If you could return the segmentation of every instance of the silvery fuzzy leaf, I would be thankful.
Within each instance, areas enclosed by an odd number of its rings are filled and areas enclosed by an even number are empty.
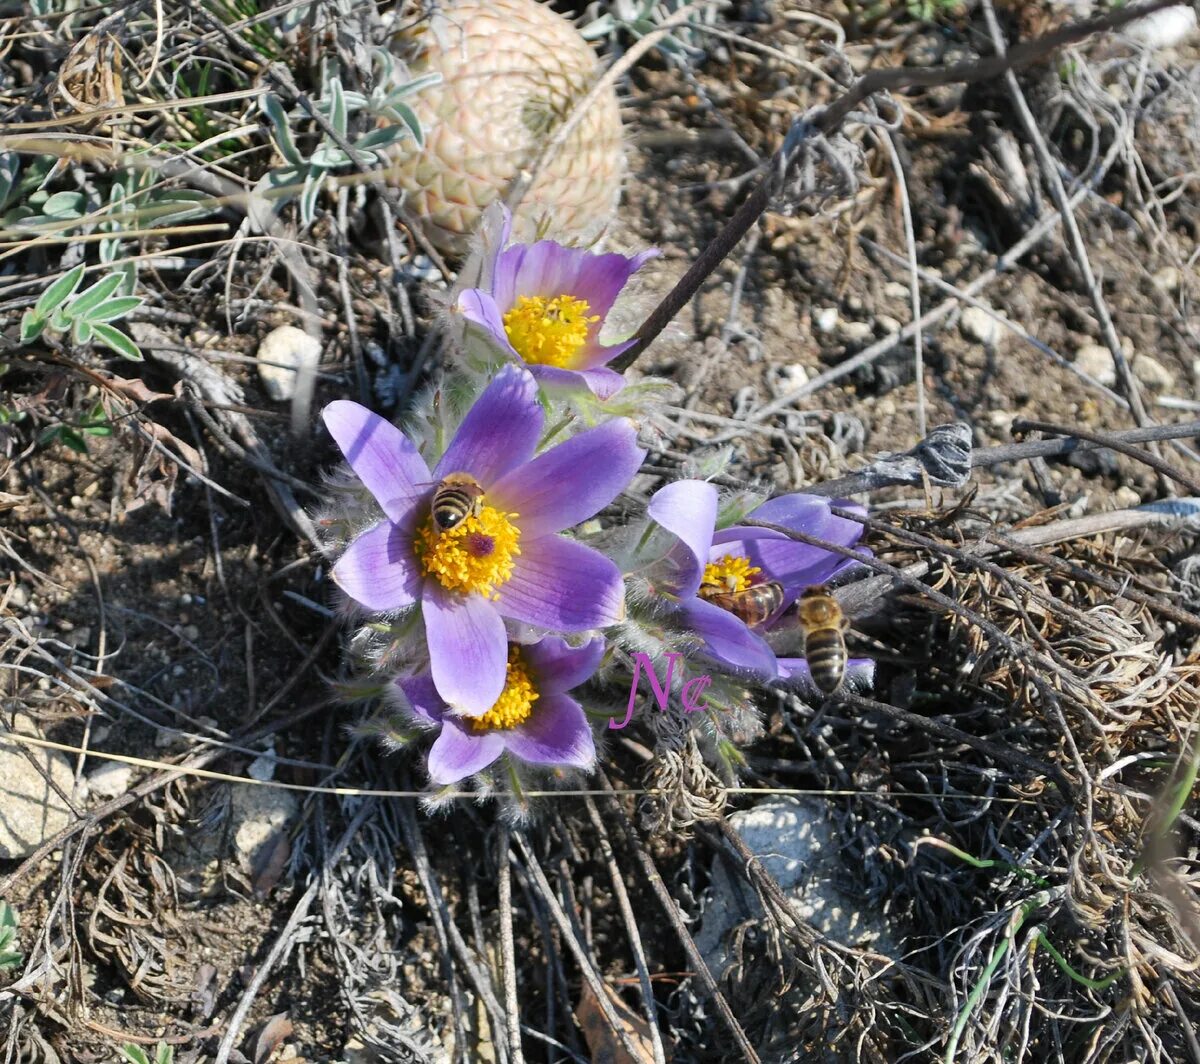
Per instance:
[[[260,101],[260,109],[266,116],[274,129],[273,140],[283,157],[291,164],[298,167],[303,165],[303,159],[294,142],[286,114],[280,101],[274,94],[266,93]]]

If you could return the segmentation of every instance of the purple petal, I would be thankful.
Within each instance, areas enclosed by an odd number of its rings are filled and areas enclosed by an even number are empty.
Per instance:
[[[575,297],[587,300],[591,313],[605,318],[631,276],[641,268],[646,262],[660,254],[658,249],[650,248],[630,258],[616,253],[590,255],[579,275]]]
[[[415,602],[419,596],[422,580],[411,542],[411,533],[389,521],[382,521],[359,535],[350,542],[332,570],[333,580],[350,598],[369,610],[383,612],[398,610]]]
[[[469,731],[470,725],[448,716],[428,755],[428,771],[433,782],[440,785],[453,784],[482,770],[499,758],[505,748],[506,742],[503,733],[496,731],[476,733]]]
[[[494,604],[480,595],[446,591],[432,578],[425,581],[422,604],[432,675],[438,694],[454,709],[476,716],[484,714],[494,705],[504,688],[507,671],[508,645],[503,621]]]
[[[774,678],[778,673],[775,656],[766,642],[731,613],[701,599],[693,598],[681,603],[681,612],[688,626],[703,639],[705,652],[736,669],[750,671],[761,676]]]
[[[561,637],[549,636],[536,643],[521,646],[521,654],[534,673],[538,690],[544,694],[555,694],[567,691],[583,683],[595,673],[605,652],[605,640],[597,637],[578,647],[571,647]]]
[[[617,418],[579,434],[514,470],[491,487],[488,493],[488,502],[504,511],[517,513],[515,524],[520,528],[523,539],[536,539],[574,526],[595,515],[627,487],[643,461],[647,452],[637,446],[637,431],[630,419]]]
[[[519,296],[552,298],[562,295],[576,296],[577,279],[582,265],[588,253],[579,249],[568,248],[549,240],[531,244],[518,244],[507,249],[497,258],[492,290],[498,307],[505,312],[513,306]],[[604,313],[592,309],[589,313]]]
[[[595,761],[595,750],[592,730],[580,705],[565,694],[542,694],[534,705],[532,715],[528,720],[505,734],[505,743],[509,753],[524,761],[537,764],[563,765],[589,769]]]
[[[599,400],[606,400],[623,388],[626,383],[624,375],[603,366],[578,370],[533,364],[528,367],[544,390],[556,393],[575,392],[587,387]],[[599,349],[608,353],[600,361],[606,361],[625,348],[632,345],[632,341],[615,349]]]
[[[785,681],[816,691],[807,663],[804,658],[777,658],[779,677]],[[844,683],[856,689],[869,688],[874,683],[875,662],[871,659],[863,658],[850,658],[847,662]]]
[[[502,588],[495,606],[503,616],[559,632],[576,632],[609,626],[624,616],[624,587],[621,575],[613,562],[592,548],[560,536],[548,536],[529,543],[522,543],[522,554],[516,558],[512,577]]]
[[[767,530],[749,528],[740,530],[746,537],[715,544],[709,558],[715,560],[730,554],[744,556],[763,571],[763,579],[776,580],[784,586],[785,595],[781,610],[790,605],[805,587],[825,583],[844,566],[846,559],[842,556],[823,549],[787,539]],[[735,532],[739,530],[729,529],[725,532]]]
[[[671,580],[676,593],[683,597],[693,597],[699,587],[712,542],[718,502],[716,488],[707,482],[696,480],[682,480],[667,485],[657,491],[650,501],[647,512],[650,517],[679,540],[679,545],[668,557],[675,571]]]
[[[787,527],[799,531],[810,532],[822,523],[829,514],[830,501],[826,497],[803,493],[792,493],[769,499],[751,512],[749,516],[756,520]]]
[[[402,691],[408,703],[408,712],[416,719],[427,724],[440,724],[447,709],[445,702],[437,692],[431,676],[424,674],[399,678],[394,681],[395,686]]]
[[[325,424],[352,469],[392,521],[402,521],[415,502],[429,491],[432,479],[427,465],[410,440],[397,427],[358,404],[347,400],[341,400],[328,404],[322,413]]]
[[[544,413],[538,401],[536,383],[527,371],[515,365],[502,367],[472,406],[435,470],[432,479],[437,480],[452,472],[469,472],[486,490],[506,473],[530,460],[542,430]]]
[[[521,358],[509,341],[498,306],[491,295],[479,289],[471,289],[464,292],[459,298],[457,306],[465,319],[483,328],[495,343],[500,351],[515,359]]]

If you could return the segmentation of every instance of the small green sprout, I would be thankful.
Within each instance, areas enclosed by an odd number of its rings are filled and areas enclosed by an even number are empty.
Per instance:
[[[131,338],[110,324],[142,304],[141,297],[114,295],[125,280],[124,274],[112,274],[100,280],[77,296],[75,294],[86,268],[81,264],[53,282],[21,320],[20,342],[30,344],[45,332],[60,334],[70,333],[73,343],[81,345],[94,340],[108,347],[124,358],[140,362],[143,356]]]
[[[154,1057],[150,1056],[144,1048],[132,1043],[125,1043],[120,1050],[122,1061],[128,1064],[173,1064],[173,1048],[161,1040],[154,1049]]]
[[[0,901],[0,971],[6,971],[19,965],[23,959],[23,954],[15,949],[17,936],[17,920],[16,913],[6,901]]]

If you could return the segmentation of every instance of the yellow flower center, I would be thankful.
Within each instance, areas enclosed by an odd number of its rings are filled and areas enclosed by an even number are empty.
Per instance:
[[[702,581],[702,588],[708,588],[719,593],[732,593],[746,590],[755,583],[751,578],[760,573],[762,569],[752,566],[748,557],[729,555],[706,565]]]
[[[477,733],[514,728],[527,720],[531,716],[533,703],[540,697],[529,675],[525,664],[516,646],[510,646],[505,686],[501,694],[489,711],[480,717],[470,719],[471,730]]]
[[[589,327],[601,319],[598,315],[588,315],[588,301],[561,294],[551,299],[539,296],[519,296],[514,305],[503,317],[503,324],[510,343],[526,363],[571,368],[578,352],[586,342]]]
[[[418,529],[414,543],[415,551],[426,575],[433,575],[444,588],[454,591],[479,593],[493,599],[499,597],[498,590],[512,575],[515,556],[520,554],[519,544],[520,530],[511,521],[517,514],[506,514],[484,504],[478,515],[471,514],[453,528],[439,534],[434,526],[432,516]]]

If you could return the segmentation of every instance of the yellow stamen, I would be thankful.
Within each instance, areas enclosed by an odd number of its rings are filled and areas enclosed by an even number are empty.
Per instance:
[[[471,730],[477,733],[513,728],[527,720],[531,716],[533,703],[540,697],[528,673],[527,668],[516,646],[510,646],[505,686],[500,696],[488,712],[480,717],[470,719]]]
[[[743,591],[757,582],[750,578],[762,572],[760,568],[752,566],[748,557],[731,555],[706,565],[701,586],[711,588],[721,593],[731,593]]]
[[[572,368],[576,355],[586,342],[589,328],[601,319],[598,315],[588,315],[589,303],[565,294],[549,299],[539,296],[518,296],[515,305],[503,316],[503,323],[510,343],[526,363],[546,365],[562,368]]]
[[[520,530],[510,520],[518,515],[504,513],[484,504],[478,515],[471,514],[454,528],[440,534],[434,529],[432,515],[418,530],[413,544],[425,575],[433,575],[444,588],[454,591],[480,593],[490,598],[497,598],[499,588],[511,578],[515,556],[519,555]]]

